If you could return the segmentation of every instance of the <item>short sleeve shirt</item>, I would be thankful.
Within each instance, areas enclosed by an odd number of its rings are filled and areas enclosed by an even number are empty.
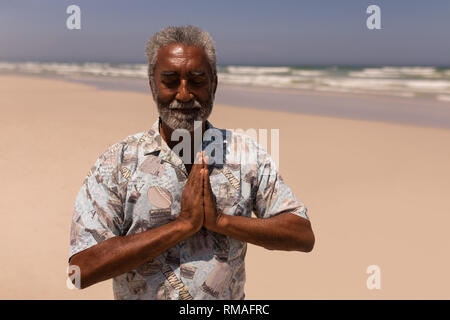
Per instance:
[[[175,221],[180,213],[182,191],[188,179],[188,174],[181,158],[170,149],[159,133],[159,118],[149,130],[129,136],[122,141],[111,146],[98,158],[88,173],[75,200],[71,228],[69,257],[112,237],[136,234]],[[113,278],[114,299],[244,299],[246,242],[201,228],[199,232],[182,241],[159,256],[128,272]],[[257,218],[266,219],[286,211],[309,220],[306,208],[283,181],[272,158],[264,149],[248,136],[228,130],[214,128],[208,120],[205,127],[215,133],[209,140],[204,139],[202,148],[208,152],[214,149],[223,161],[216,161],[209,166],[211,187],[215,197],[218,210],[227,215],[251,217],[253,211]]]

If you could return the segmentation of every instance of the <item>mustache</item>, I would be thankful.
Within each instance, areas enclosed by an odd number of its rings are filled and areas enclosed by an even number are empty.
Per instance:
[[[179,101],[175,99],[168,105],[168,109],[172,110],[173,109],[201,109],[202,107],[202,106],[198,101],[194,99],[188,102],[179,102]]]

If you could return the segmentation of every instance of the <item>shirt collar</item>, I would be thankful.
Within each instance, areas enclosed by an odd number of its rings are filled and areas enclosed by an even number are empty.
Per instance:
[[[144,152],[144,156],[153,155],[160,157],[163,160],[171,163],[185,170],[184,165],[182,161],[169,147],[165,141],[160,134],[159,129],[162,120],[159,116],[158,119],[154,122],[152,126],[144,135],[141,139],[144,139],[145,143],[143,144]],[[212,129],[217,129],[206,119],[205,126],[205,130]],[[203,150],[207,144],[204,140],[202,148]]]

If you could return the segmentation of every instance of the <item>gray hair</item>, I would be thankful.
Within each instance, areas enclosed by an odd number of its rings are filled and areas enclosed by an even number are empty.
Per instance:
[[[216,56],[214,43],[210,35],[206,32],[197,27],[190,25],[177,27],[175,26],[170,26],[153,35],[147,44],[146,49],[146,54],[148,61],[148,75],[150,83],[152,84],[153,90],[156,90],[154,79],[154,71],[159,50],[163,47],[175,43],[182,44],[186,46],[197,46],[203,48],[206,54],[213,76],[216,76],[217,72],[216,63]]]

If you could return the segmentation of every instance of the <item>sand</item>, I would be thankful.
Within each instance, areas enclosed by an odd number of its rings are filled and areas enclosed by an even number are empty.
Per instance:
[[[216,105],[210,119],[215,126],[225,128],[280,128],[280,171],[286,182],[307,206],[316,237],[316,245],[312,253],[272,251],[250,245],[246,261],[247,269],[246,298],[254,299],[450,299],[450,268],[448,227],[450,223],[450,205],[448,199],[450,192],[450,130],[438,128],[297,114],[222,105]],[[0,144],[2,176],[0,210],[2,224],[0,259],[0,299],[113,299],[111,279],[82,290],[70,290],[65,287],[70,224],[74,200],[85,176],[95,160],[107,147],[129,135],[148,129],[156,118],[157,113],[150,94],[99,90],[86,85],[53,80],[19,76],[0,76],[1,139]],[[379,265],[381,272],[381,290],[369,290],[366,286],[368,265]]]

